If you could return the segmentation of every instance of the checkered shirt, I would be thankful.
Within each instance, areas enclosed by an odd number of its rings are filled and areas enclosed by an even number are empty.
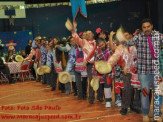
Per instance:
[[[159,52],[161,48],[161,46],[163,43],[163,34],[162,34],[157,31],[152,31],[151,36],[150,34],[152,42],[153,43],[154,49],[157,55],[157,58],[153,59],[152,60],[152,55],[150,50],[148,40],[144,34],[142,33],[139,34],[134,36],[131,40],[129,40],[128,44],[129,46],[134,45],[137,47],[137,57],[138,59],[137,64],[137,68],[138,74],[154,74],[155,70],[154,65],[155,67],[155,62],[159,60]]]
[[[95,61],[107,61],[108,59],[112,54],[112,52],[108,49],[110,48],[104,49],[106,50],[102,50],[98,48],[97,48],[95,52]],[[100,76],[100,82],[104,82],[103,75],[99,74],[96,70],[94,65],[92,69],[93,73],[93,76]],[[107,77],[114,78],[114,76],[115,72],[113,71],[110,73],[106,74]]]

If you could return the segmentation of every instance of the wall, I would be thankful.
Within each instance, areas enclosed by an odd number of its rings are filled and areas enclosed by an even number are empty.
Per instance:
[[[126,0],[121,2],[116,2],[101,4],[87,5],[88,18],[87,19],[83,18],[80,14],[78,14],[77,19],[78,25],[77,30],[78,28],[78,32],[84,31],[88,29],[93,31],[94,33],[96,28],[101,27],[101,28],[109,31],[113,30],[117,30],[120,25],[121,25],[133,33],[135,29],[140,27],[140,22],[144,17],[145,11],[144,13],[145,0]],[[35,36],[39,35],[43,36],[52,37],[56,36],[61,37],[70,35],[70,33],[65,27],[65,22],[68,17],[72,19],[71,7],[69,6],[57,6],[59,7],[39,8],[27,9],[26,12],[26,18],[19,19],[15,19],[15,25],[11,27],[8,24],[8,20],[6,19],[0,19],[0,30],[1,32],[6,31],[13,31],[28,30],[32,30],[34,35]]]

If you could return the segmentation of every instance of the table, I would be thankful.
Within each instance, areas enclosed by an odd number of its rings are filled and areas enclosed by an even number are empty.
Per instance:
[[[20,72],[21,63],[23,62],[7,62],[9,63],[4,63],[8,65],[10,72],[10,74],[15,74],[19,72]]]

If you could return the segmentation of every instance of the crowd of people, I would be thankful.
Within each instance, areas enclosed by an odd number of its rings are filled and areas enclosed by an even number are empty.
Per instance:
[[[99,102],[105,101],[105,107],[111,107],[112,94],[114,88],[115,106],[121,107],[120,113],[125,116],[128,112],[128,107],[132,111],[143,114],[143,121],[149,121],[150,105],[152,97],[151,98],[152,94],[155,90],[154,79],[155,74],[154,70],[155,67],[153,62],[159,58],[154,50],[158,49],[161,53],[161,47],[163,40],[163,34],[153,30],[153,25],[151,19],[144,19],[141,24],[142,24],[141,31],[137,29],[134,35],[126,30],[122,31],[126,40],[122,42],[118,41],[116,37],[116,33],[112,31],[109,35],[107,31],[99,29],[96,31],[96,35],[90,30],[85,31],[79,34],[76,32],[74,28],[68,30],[72,31],[72,36],[69,36],[66,41],[60,41],[60,39],[55,37],[48,41],[46,38],[36,37],[33,41],[29,39],[28,45],[22,53],[24,60],[34,60],[33,66],[34,68],[35,74],[33,73],[35,77],[37,82],[42,82],[42,84],[47,84],[47,87],[51,87],[52,91],[56,91],[58,74],[63,71],[69,72],[71,75],[71,82],[64,83],[58,82],[59,89],[63,93],[69,95],[73,91],[74,95],[79,100],[88,100],[89,104],[94,104],[96,97]],[[102,61],[110,61],[113,57],[118,59],[111,64],[112,71],[104,74],[101,73],[96,69],[95,62]],[[46,64],[51,69],[50,73],[45,74],[41,76],[36,73],[37,68]],[[157,105],[159,109],[157,116],[157,121],[162,121],[161,115],[161,111],[162,97],[158,95],[159,102]],[[99,87],[97,91],[97,98],[95,95],[95,91],[91,85],[92,80],[96,80],[99,79]],[[130,60],[130,65],[127,64],[125,56],[125,51],[121,51],[121,49],[126,49]],[[13,56],[11,51],[6,59],[6,62],[14,60]],[[0,61],[0,70],[2,73],[4,68],[3,61]],[[162,79],[162,70],[160,67],[160,79]],[[155,112],[153,109],[153,117],[155,116]],[[158,43],[155,46],[154,42]]]

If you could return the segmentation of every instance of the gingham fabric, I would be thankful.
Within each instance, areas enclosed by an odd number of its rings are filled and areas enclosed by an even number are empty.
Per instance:
[[[8,66],[10,71],[10,74],[15,74],[19,72],[20,72],[21,63],[23,62],[10,62],[5,64],[9,65]]]
[[[107,61],[109,57],[110,57],[112,53],[109,49],[110,48],[104,49],[106,50],[102,50],[98,48],[97,48],[95,52],[95,61],[101,61],[102,60]],[[104,83],[103,75],[99,74],[96,70],[94,65],[92,69],[93,72],[93,76],[100,76],[100,83]],[[113,69],[111,73],[106,74],[106,77],[111,78],[111,79],[114,78],[115,74],[115,70]]]
[[[47,57],[47,50],[45,46],[41,46],[40,48],[41,54],[41,65],[44,65],[46,63]]]
[[[159,60],[158,57],[156,59],[152,59],[152,55],[149,47],[148,40],[144,34],[142,33],[139,34],[134,36],[128,43],[128,45],[136,45],[137,49],[138,62],[136,63],[138,63],[137,67],[138,71],[138,74],[154,74],[155,69],[154,66],[154,62]],[[153,45],[155,50],[160,50],[161,48],[162,43],[163,45],[163,34],[160,33],[156,31],[152,31],[151,36],[150,34],[152,41]],[[159,55],[158,53],[157,56]]]

